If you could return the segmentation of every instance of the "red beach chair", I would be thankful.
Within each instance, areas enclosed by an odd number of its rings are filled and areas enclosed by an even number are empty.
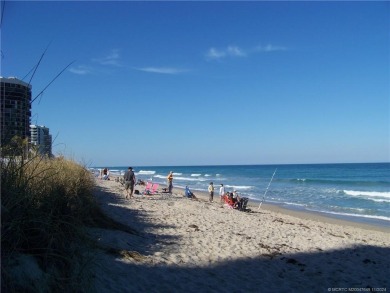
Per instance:
[[[233,199],[226,195],[224,195],[223,198],[225,205],[230,208],[234,208],[234,203]]]

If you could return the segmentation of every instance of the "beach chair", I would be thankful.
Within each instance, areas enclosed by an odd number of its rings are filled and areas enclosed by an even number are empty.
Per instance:
[[[233,201],[229,196],[225,195],[221,198],[223,198],[225,206],[229,208],[229,209],[233,209],[234,207],[234,203]]]
[[[153,195],[159,194],[158,190],[159,184],[157,183],[153,184],[152,185],[152,186],[148,192],[146,194],[148,197],[148,199],[152,199],[152,198],[156,199],[155,198]]]
[[[153,183],[151,182],[147,182],[146,186],[145,187],[145,191],[144,189],[143,194],[149,194],[151,193],[151,189],[153,185]]]
[[[156,194],[158,193],[158,189],[159,185],[160,184],[157,183],[153,184],[151,190],[150,189],[150,194]]]

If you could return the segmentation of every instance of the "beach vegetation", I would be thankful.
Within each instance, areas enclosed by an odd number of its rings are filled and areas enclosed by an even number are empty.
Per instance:
[[[85,167],[71,160],[61,157],[52,158],[41,156],[31,150],[23,140],[13,140],[12,145],[2,146],[1,167],[1,287],[3,292],[50,292],[54,290],[67,291],[80,290],[80,283],[84,283],[89,278],[86,273],[86,268],[91,260],[91,248],[96,244],[87,237],[86,227],[90,226],[125,230],[131,233],[135,232],[106,217],[95,201],[93,195],[94,179],[90,171]]]

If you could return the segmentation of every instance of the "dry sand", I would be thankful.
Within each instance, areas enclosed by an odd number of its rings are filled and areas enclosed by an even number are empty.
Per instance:
[[[230,209],[220,204],[218,196],[214,197],[214,203],[208,203],[205,195],[199,197],[199,201],[190,200],[183,197],[183,191],[175,189],[173,196],[166,198],[160,195],[142,196],[126,200],[123,186],[119,182],[96,180],[97,184],[95,195],[104,212],[114,219],[139,231],[138,235],[115,230],[91,229],[90,233],[101,245],[122,251],[117,255],[101,252],[95,254],[93,291],[98,292],[304,292],[367,291],[377,288],[382,291],[390,291],[390,228],[372,229],[368,226],[356,225],[336,220],[328,221],[324,218],[316,217],[303,213],[286,213],[281,209],[269,209],[271,206],[264,206],[258,211],[256,206],[249,213]]]

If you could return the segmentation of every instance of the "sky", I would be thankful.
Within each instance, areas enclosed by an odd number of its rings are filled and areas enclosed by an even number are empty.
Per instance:
[[[1,38],[1,77],[14,76],[32,84],[32,123],[48,127],[53,137],[53,154],[65,156],[89,166],[164,166],[193,165],[270,164],[390,162],[390,3],[386,1],[371,2],[305,1],[274,2],[262,1],[237,2],[233,1],[159,1],[155,2],[113,1],[2,1]]]

